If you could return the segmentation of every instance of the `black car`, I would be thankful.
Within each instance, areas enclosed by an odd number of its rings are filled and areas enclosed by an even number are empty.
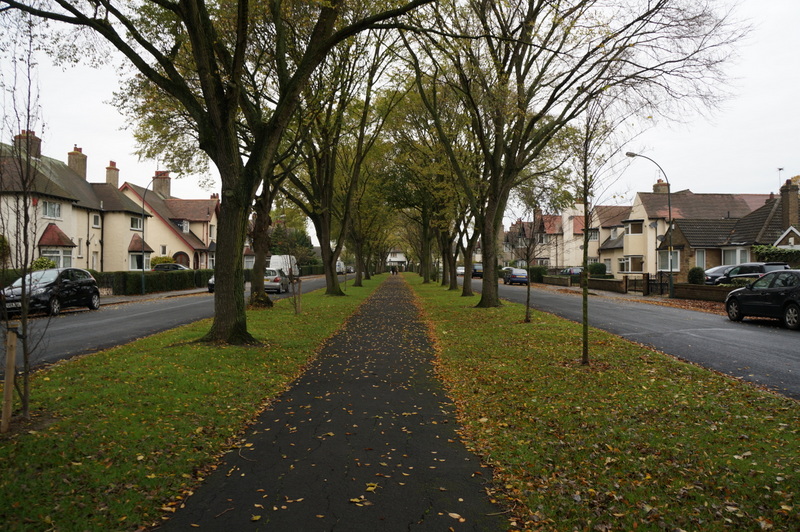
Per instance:
[[[718,284],[717,280],[724,275],[726,271],[734,267],[735,266],[729,265],[722,265],[720,266],[716,266],[705,270],[704,274],[705,284],[711,285]]]
[[[58,315],[63,308],[85,306],[92,310],[97,310],[100,306],[100,296],[96,281],[88,271],[77,268],[65,268],[61,269],[48,269],[31,272],[25,278],[25,287],[28,299],[28,308],[30,312],[45,311],[54,316]],[[22,305],[21,291],[24,278],[20,278],[2,291],[3,303],[9,314],[20,313]]]
[[[152,271],[169,271],[188,270],[189,268],[180,264],[176,263],[161,263],[153,266]]]
[[[781,318],[788,329],[796,330],[800,329],[800,270],[781,270],[768,273],[744,287],[731,291],[726,298],[725,306],[729,319],[733,321],[741,321],[745,316]]]
[[[773,271],[778,270],[789,269],[789,264],[782,262],[750,262],[740,264],[732,267],[728,270],[716,280],[715,284],[730,284],[735,279],[744,279],[755,280],[767,273]]]

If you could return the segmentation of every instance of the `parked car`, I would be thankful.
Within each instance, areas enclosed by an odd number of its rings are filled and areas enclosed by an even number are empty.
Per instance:
[[[189,270],[189,268],[183,265],[176,263],[161,263],[153,266],[151,271],[172,271],[185,270]]]
[[[528,274],[525,269],[513,268],[505,269],[504,278],[504,284],[514,284],[516,283],[525,285],[529,284]]]
[[[564,269],[559,272],[560,275],[579,275],[582,273],[583,269],[582,267],[570,267]]]
[[[471,277],[474,278],[483,278],[483,268],[482,263],[473,263],[472,268],[472,272]]]
[[[767,273],[773,271],[778,270],[789,269],[789,264],[782,262],[751,262],[749,263],[744,263],[734,266],[728,270],[722,275],[718,277],[715,284],[730,284],[732,280],[741,278],[755,280]]]
[[[705,270],[705,284],[712,285],[717,284],[717,279],[722,276],[729,269],[733,267],[733,265],[722,265],[721,266],[717,266]]]
[[[289,277],[281,270],[265,269],[264,282],[265,292],[272,291],[276,293],[283,293],[288,291],[289,283]]]
[[[58,315],[63,308],[85,306],[92,310],[100,309],[100,301],[99,290],[95,279],[87,270],[75,268],[37,270],[30,273],[25,277],[25,286],[27,294],[29,312],[45,311],[52,316]],[[6,309],[10,313],[20,313],[22,306],[22,292],[23,278],[21,277],[2,291],[2,299]]]
[[[800,270],[778,270],[766,274],[744,287],[733,290],[728,294],[725,304],[729,319],[733,321],[740,321],[746,316],[780,318],[787,328],[794,330],[800,329]]]
[[[457,276],[463,276],[465,273],[465,267],[463,266],[457,266],[456,271]]]

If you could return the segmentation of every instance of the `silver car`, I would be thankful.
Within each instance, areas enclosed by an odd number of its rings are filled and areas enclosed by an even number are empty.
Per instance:
[[[282,270],[270,269],[265,269],[264,282],[265,292],[269,292],[272,291],[276,293],[284,293],[288,291],[289,283],[289,278]]]

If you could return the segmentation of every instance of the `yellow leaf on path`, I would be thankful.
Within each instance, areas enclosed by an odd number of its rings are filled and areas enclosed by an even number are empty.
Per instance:
[[[252,515],[250,520],[254,522],[257,521],[258,521],[262,518],[261,517],[260,515]]]

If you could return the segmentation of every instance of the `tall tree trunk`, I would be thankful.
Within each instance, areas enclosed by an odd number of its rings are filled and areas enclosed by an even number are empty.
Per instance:
[[[229,187],[223,186],[221,197],[218,237],[218,246],[215,278],[216,282],[214,301],[215,315],[211,328],[204,338],[204,341],[220,342],[234,344],[256,343],[255,339],[248,333],[245,310],[244,291],[243,253],[248,216],[250,211],[250,203],[248,198]]]
[[[262,194],[255,203],[252,234],[253,248],[255,254],[251,282],[250,305],[254,307],[269,308],[273,307],[273,302],[266,293],[264,287],[264,274],[267,263],[266,257],[269,252],[271,241],[269,230],[271,223],[270,211],[272,204],[272,196],[269,192],[269,185],[265,182]]]

